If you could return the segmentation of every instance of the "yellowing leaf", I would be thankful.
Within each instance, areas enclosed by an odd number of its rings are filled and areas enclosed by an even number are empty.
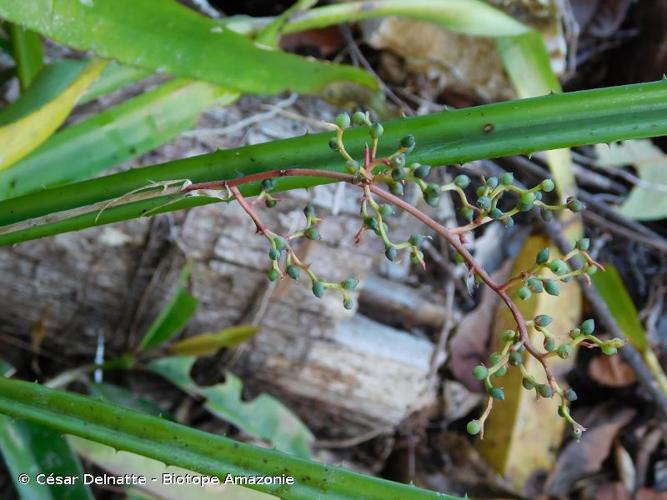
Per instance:
[[[249,325],[242,325],[228,328],[216,333],[206,333],[190,337],[174,343],[167,349],[171,354],[200,356],[213,354],[224,347],[233,347],[239,344],[255,335],[259,329],[257,326]]]
[[[618,144],[604,145],[600,144],[596,146],[598,161],[601,165],[609,167],[621,167],[633,164],[637,170],[642,183],[633,189],[625,203],[619,208],[619,212],[628,217],[638,220],[654,220],[667,217],[667,156],[649,140],[629,140]]]
[[[98,77],[107,62],[102,60],[92,60],[73,82],[59,95],[32,112],[0,127],[0,171],[8,168],[48,139],[66,119],[79,98],[93,81]]]
[[[557,414],[558,399],[536,399],[535,392],[525,390],[521,383],[522,378],[520,370],[511,368],[503,378],[496,379],[495,385],[503,387],[506,399],[495,403],[492,412],[485,425],[484,439],[478,441],[478,448],[483,456],[496,471],[504,476],[518,489],[522,489],[529,477],[540,470],[550,470],[555,462],[555,451],[560,443],[565,423]],[[521,301],[516,295],[516,288],[512,289],[510,294],[527,321],[539,314],[548,314],[554,319],[549,328],[559,342],[559,335],[564,335],[579,322],[581,311],[580,292],[575,282],[561,285],[560,296],[552,296],[545,293],[535,294],[527,301]],[[526,242],[515,263],[512,276],[533,267],[537,252],[548,245],[548,239],[541,237],[531,237]],[[498,309],[494,331],[497,339],[505,329],[516,329],[516,325],[510,312],[502,303]],[[540,364],[530,356],[526,356],[526,369],[538,380],[546,382],[545,376]],[[557,376],[569,370],[572,364],[572,356],[569,360],[551,359],[550,364]],[[532,343],[541,348],[542,340],[540,333],[530,329]],[[552,257],[557,255],[557,249],[551,248]]]

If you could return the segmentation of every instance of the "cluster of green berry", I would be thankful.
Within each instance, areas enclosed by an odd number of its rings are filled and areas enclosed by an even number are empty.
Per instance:
[[[545,292],[550,295],[558,296],[560,292],[560,286],[558,282],[567,283],[575,277],[583,275],[587,277],[596,273],[598,269],[603,269],[601,265],[594,261],[588,252],[590,241],[587,237],[577,241],[572,251],[562,258],[555,258],[550,260],[550,248],[544,248],[537,254],[533,268],[510,280],[511,284],[518,283],[522,284],[516,293],[521,300],[527,300],[534,294]],[[566,262],[578,256],[584,258],[586,262],[586,266],[574,269]],[[550,277],[542,277],[543,271],[549,272]]]

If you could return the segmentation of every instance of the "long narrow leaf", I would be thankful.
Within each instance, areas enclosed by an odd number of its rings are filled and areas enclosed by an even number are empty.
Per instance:
[[[84,2],[80,0],[32,0],[28,1],[0,0],[0,17],[25,26],[65,45],[79,49],[91,50],[102,57],[113,59],[125,64],[211,82],[242,92],[274,94],[287,89],[304,93],[318,93],[334,82],[347,81],[358,83],[372,89],[377,89],[377,83],[371,75],[357,68],[314,61],[254,45],[252,41],[181,5],[174,0],[97,0]]]
[[[301,459],[275,451],[251,446],[161,419],[100,402],[80,395],[49,389],[39,385],[0,377],[0,413],[38,423],[65,434],[70,434],[158,460],[168,465],[174,465],[206,475],[216,476],[224,480],[228,474],[235,476],[290,476],[295,478],[295,484],[250,484],[250,488],[274,494],[286,500],[295,499],[301,500],[325,497],[332,500],[356,499],[404,499],[455,498],[449,496],[352,472],[338,467],[327,466]]]
[[[28,88],[43,66],[43,50],[41,37],[37,34],[14,24],[10,24],[9,29],[12,51],[16,66],[16,72],[23,90]]]
[[[0,199],[22,195],[49,187],[88,178],[103,170],[122,163],[160,146],[194,125],[201,112],[213,103],[226,104],[233,102],[239,96],[211,84],[178,80],[163,84],[156,89],[124,102],[86,120],[79,122],[56,133],[28,156],[0,174]]]
[[[416,137],[417,147],[409,160],[439,165],[580,145],[656,136],[667,134],[667,81],[656,82],[553,95],[444,112],[386,123],[379,154],[390,153],[403,136],[410,133]],[[46,190],[37,194],[0,201],[0,246],[83,228],[142,216],[149,210],[176,210],[215,202],[215,198],[192,197],[177,201],[168,195],[124,204],[121,199],[103,209],[84,209],[91,204],[113,201],[154,182],[188,179],[198,183],[266,170],[294,167],[344,170],[343,162],[326,145],[333,134],[325,133],[226,150]],[[364,128],[348,131],[346,141],[354,155],[359,155],[368,135]],[[285,178],[278,181],[277,190],[301,188],[324,183],[317,179]],[[66,213],[44,219],[35,218],[78,208],[80,213]],[[258,192],[258,186],[249,186],[243,192],[249,196]]]
[[[4,124],[0,129],[0,171],[9,167],[14,163],[28,154],[47,139],[65,120],[81,95],[85,90],[99,75],[107,61],[95,60],[90,62],[74,81],[59,95],[33,112],[10,123],[5,122],[6,117],[0,119]],[[32,94],[28,92],[21,99],[31,99]],[[10,113],[15,112],[15,108]]]

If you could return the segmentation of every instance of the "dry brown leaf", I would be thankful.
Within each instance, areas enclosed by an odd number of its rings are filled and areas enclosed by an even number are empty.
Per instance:
[[[588,367],[588,375],[599,384],[608,387],[626,387],[636,382],[636,377],[632,368],[619,356],[609,356],[599,355],[592,359]]]

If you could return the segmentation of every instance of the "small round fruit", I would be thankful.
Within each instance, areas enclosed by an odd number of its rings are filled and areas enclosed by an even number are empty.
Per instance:
[[[488,370],[485,366],[481,365],[476,365],[473,369],[472,373],[474,378],[481,381],[485,379],[488,375]]]
[[[480,433],[481,431],[481,426],[478,420],[472,420],[467,423],[466,428],[467,432],[471,435],[476,435]]]

